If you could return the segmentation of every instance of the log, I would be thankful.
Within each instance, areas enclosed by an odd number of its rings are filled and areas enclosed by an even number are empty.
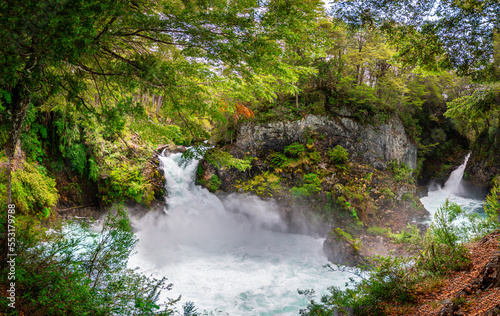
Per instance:
[[[64,209],[59,209],[55,211],[60,212],[68,211],[76,209],[83,208],[91,206],[93,206],[96,204],[94,203],[90,204],[78,206],[76,206]]]

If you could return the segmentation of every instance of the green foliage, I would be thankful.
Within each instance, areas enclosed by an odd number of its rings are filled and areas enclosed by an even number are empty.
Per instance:
[[[51,207],[55,206],[59,198],[58,192],[56,188],[56,181],[46,174],[46,170],[43,168],[37,168],[36,163],[32,163],[26,162],[22,168],[18,169],[12,173],[12,183],[13,199],[17,209],[26,214],[30,213],[34,214],[40,211],[46,207]]]
[[[204,157],[205,160],[211,164],[219,168],[230,168],[234,167],[240,171],[245,171],[251,168],[251,164],[252,158],[250,157],[243,159],[239,159],[232,156],[229,152],[220,150],[215,148],[207,151]]]
[[[142,139],[146,141],[156,147],[156,146],[173,142],[177,144],[184,142],[185,137],[182,131],[181,127],[172,124],[170,125],[166,125],[164,124],[151,122],[150,120],[139,120],[134,118],[130,124],[130,129],[140,134]]]
[[[345,197],[341,196],[340,196],[337,201],[339,202],[344,209],[350,211],[353,218],[359,219],[358,218],[354,208],[349,201],[347,201]]]
[[[296,198],[302,197],[306,197],[312,195],[321,191],[321,184],[322,180],[321,179],[317,174],[311,173],[312,174],[308,174],[304,175],[304,185],[301,187],[293,187],[291,190],[292,195]]]
[[[247,181],[242,183],[239,180],[235,186],[235,187],[244,191],[252,193],[262,197],[273,197],[274,193],[282,189],[280,183],[281,180],[279,176],[273,173],[269,172],[265,172]]]
[[[352,235],[345,231],[340,228],[334,228],[333,233],[338,237],[336,238],[340,238],[344,240],[352,247],[354,251],[359,251],[361,246],[361,242],[359,238],[353,238]]]
[[[315,165],[321,162],[322,158],[320,153],[316,150],[310,153],[309,154],[309,159],[311,163],[311,164]]]
[[[270,159],[272,164],[277,167],[280,168],[284,167],[290,162],[290,158],[289,158],[285,155],[283,153],[277,152],[272,152],[269,156]]]
[[[496,14],[498,10],[498,3],[494,1],[475,2],[459,1],[448,1],[440,2],[438,6],[431,0],[421,1],[418,6],[413,6],[413,2],[409,0],[399,1],[394,0],[381,2],[376,0],[372,0],[359,3],[355,3],[348,1],[340,1],[335,7],[336,15],[357,26],[363,25],[378,26],[389,35],[391,42],[398,45],[400,59],[406,65],[414,65],[419,67],[421,71],[430,73],[442,70],[453,69],[463,76],[472,75],[475,79],[487,81],[498,80],[498,58],[494,49],[498,48],[497,24]],[[432,10],[435,17],[431,21],[428,17],[428,13]],[[465,54],[475,58],[462,58]],[[488,23],[482,23],[486,15]]]
[[[34,315],[168,315],[173,313],[171,306],[176,300],[161,304],[157,302],[160,292],[169,290],[172,286],[167,284],[165,279],[154,279],[127,268],[127,262],[137,240],[131,231],[127,213],[121,207],[112,211],[107,217],[100,232],[96,232],[83,224],[71,224],[49,235],[45,233],[44,229],[34,218],[18,217],[17,227],[16,288],[17,297],[15,310],[6,308],[9,301],[4,297],[0,301],[0,308],[4,311],[10,310],[17,316],[17,312]]]
[[[147,182],[141,171],[140,167],[123,163],[112,169],[110,174],[100,192],[105,203],[111,203],[114,201],[120,201],[129,198],[134,200],[139,203],[150,204],[154,197],[153,189],[151,183]]]
[[[218,176],[216,175],[212,175],[206,184],[207,186],[212,192],[217,191],[220,187],[222,183],[222,182]]]
[[[290,157],[294,158],[298,158],[303,156],[306,150],[304,145],[296,142],[289,145],[284,149],[284,153],[288,154]]]
[[[84,175],[87,168],[87,150],[85,145],[81,143],[73,143],[65,150],[64,155],[66,157],[70,160],[71,165],[74,171],[78,172],[80,175]]]
[[[21,135],[21,147],[25,152],[28,160],[42,162],[45,155],[43,147],[43,143],[47,140],[48,136],[48,130],[44,125],[39,123],[39,112],[37,108],[31,107],[28,111],[25,124],[29,127],[26,132]]]
[[[413,174],[413,170],[408,167],[404,162],[399,163],[396,161],[392,161],[388,163],[388,170],[392,172],[394,177],[394,181],[400,182],[413,183],[414,181]]]
[[[100,168],[93,158],[91,158],[88,160],[89,164],[89,178],[94,181],[97,181],[99,177]]]
[[[301,315],[305,316],[322,315],[333,315],[334,308],[343,307],[352,307],[354,310],[354,315],[386,315],[381,302],[392,304],[397,303],[408,303],[414,299],[410,289],[417,283],[408,275],[403,267],[408,264],[408,260],[396,257],[388,257],[386,258],[378,257],[373,259],[374,266],[367,277],[363,276],[362,272],[355,273],[363,278],[356,282],[352,278],[350,282],[350,288],[343,290],[337,287],[333,287],[329,288],[330,293],[322,296],[320,302],[311,300],[306,310],[301,310]],[[339,269],[330,267],[329,268],[334,271]]]
[[[390,229],[385,228],[377,226],[372,226],[367,229],[367,233],[368,233],[375,236],[385,236],[389,234],[390,233]]]
[[[350,306],[354,308],[355,315],[384,315],[388,312],[383,309],[385,305],[399,304],[403,305],[413,303],[416,287],[430,278],[440,277],[454,271],[458,271],[468,268],[471,262],[468,251],[464,244],[475,236],[480,236],[496,228],[495,226],[485,224],[486,219],[474,222],[480,224],[473,227],[456,225],[453,221],[459,216],[467,215],[459,206],[448,201],[436,212],[434,221],[426,234],[422,236],[417,226],[409,226],[399,234],[394,234],[388,230],[374,227],[368,230],[373,234],[384,234],[396,241],[406,245],[411,256],[405,257],[376,257],[371,259],[369,274],[354,272],[361,280],[351,280],[351,287],[342,291],[336,287],[329,288],[330,294],[323,296],[319,302],[312,300],[306,310],[301,311],[301,315],[332,315],[334,307],[345,307]],[[350,235],[337,228],[334,232],[340,237],[349,240]],[[333,270],[339,270],[339,268],[328,267]]]
[[[497,99],[500,92],[500,83],[495,83],[481,86],[476,89],[470,94],[459,97],[448,103],[448,109],[445,114],[446,117],[452,118],[461,123],[463,132],[465,133],[470,132],[475,133],[477,138],[480,131],[488,127],[491,119],[498,115]]]
[[[339,145],[338,145],[333,148],[330,148],[327,153],[330,163],[335,164],[333,165],[340,166],[344,165],[348,162],[349,156],[349,155],[346,149]]]
[[[456,230],[452,223],[455,220],[464,213],[463,209],[458,205],[454,203],[450,203],[447,199],[445,204],[437,210],[434,216],[434,219],[430,227],[432,233],[437,242],[445,245],[451,248],[456,247],[460,237],[457,235]]]
[[[498,216],[500,216],[500,175],[498,175],[492,180],[493,186],[488,195],[485,202],[484,209],[487,215],[494,221],[498,222]]]

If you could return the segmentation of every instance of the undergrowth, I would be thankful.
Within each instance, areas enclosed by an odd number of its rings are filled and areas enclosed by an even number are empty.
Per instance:
[[[348,289],[343,290],[334,286],[329,289],[330,293],[321,297],[319,301],[310,296],[310,303],[307,308],[301,311],[301,315],[334,315],[334,309],[341,307],[352,307],[355,315],[387,315],[384,305],[401,306],[411,304],[415,299],[415,293],[425,290],[430,291],[435,290],[442,282],[442,278],[454,271],[459,271],[468,269],[471,263],[470,255],[464,244],[493,230],[498,226],[492,217],[478,218],[468,214],[457,205],[447,201],[435,214],[435,219],[426,234],[422,235],[416,226],[410,226],[399,234],[394,234],[388,230],[372,228],[370,233],[377,234],[382,234],[397,242],[404,244],[411,255],[407,257],[396,256],[380,257],[371,258],[369,265],[352,271],[359,279],[351,278]],[[459,216],[465,216],[471,219],[467,224],[456,224],[452,222]],[[341,267],[328,267],[332,270],[346,271]],[[344,238],[350,237],[339,231],[338,235]],[[305,290],[298,293],[311,294],[312,290]]]

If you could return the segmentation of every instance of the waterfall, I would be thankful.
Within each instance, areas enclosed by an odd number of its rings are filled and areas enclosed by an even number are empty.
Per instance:
[[[212,194],[206,189],[199,186],[195,185],[194,181],[199,161],[195,156],[191,159],[184,159],[182,153],[175,153],[168,156],[159,156],[160,166],[163,171],[165,180],[165,187],[167,194],[166,198],[167,213],[178,212],[185,212],[187,216],[199,214],[205,210],[220,212],[224,208],[220,200]]]
[[[463,185],[462,181],[465,169],[470,156],[470,153],[466,155],[463,163],[455,170],[451,174],[443,187],[433,185],[429,187],[429,192],[427,196],[420,199],[425,208],[429,211],[432,219],[438,208],[439,208],[445,203],[446,199],[461,206],[470,212],[476,212],[480,213],[483,212],[483,200],[469,197]]]
[[[463,193],[463,186],[461,185],[465,169],[470,156],[470,153],[468,153],[465,158],[463,163],[455,170],[451,173],[443,188],[443,190],[449,193],[451,193],[458,194]]]
[[[272,201],[265,201],[255,196],[239,195],[234,194],[219,198],[204,188],[196,185],[194,181],[199,159],[184,159],[181,153],[160,157],[166,181],[166,214],[162,212],[147,215],[139,219],[132,219],[139,241],[136,254],[131,257],[129,266],[158,277],[166,277],[173,285],[173,291],[162,294],[162,299],[182,295],[181,304],[191,300],[202,313],[227,315],[297,315],[299,310],[307,306],[308,300],[297,293],[297,289],[315,289],[319,296],[328,292],[327,287],[334,285],[343,288],[350,275],[340,272],[330,272],[322,267],[328,262],[322,251],[323,239],[288,233],[286,225],[282,220],[277,205]]]

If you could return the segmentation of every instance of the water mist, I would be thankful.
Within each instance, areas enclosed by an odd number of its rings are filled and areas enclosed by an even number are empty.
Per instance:
[[[163,298],[182,296],[181,303],[192,300],[200,311],[216,311],[231,315],[297,315],[299,310],[307,306],[308,300],[297,293],[297,289],[315,289],[319,295],[326,293],[328,287],[334,285],[343,287],[349,276],[339,272],[330,272],[322,267],[328,262],[322,251],[323,240],[303,235],[287,234],[286,224],[282,221],[276,204],[271,201],[264,201],[257,197],[235,194],[219,198],[194,183],[194,179],[198,163],[196,159],[184,160],[181,154],[172,154],[167,157],[160,157],[165,175],[167,195],[166,201],[167,207],[166,213],[149,214],[133,221],[139,241],[136,255],[132,256],[129,265],[159,277],[165,276],[174,286],[173,291],[163,294]]]

